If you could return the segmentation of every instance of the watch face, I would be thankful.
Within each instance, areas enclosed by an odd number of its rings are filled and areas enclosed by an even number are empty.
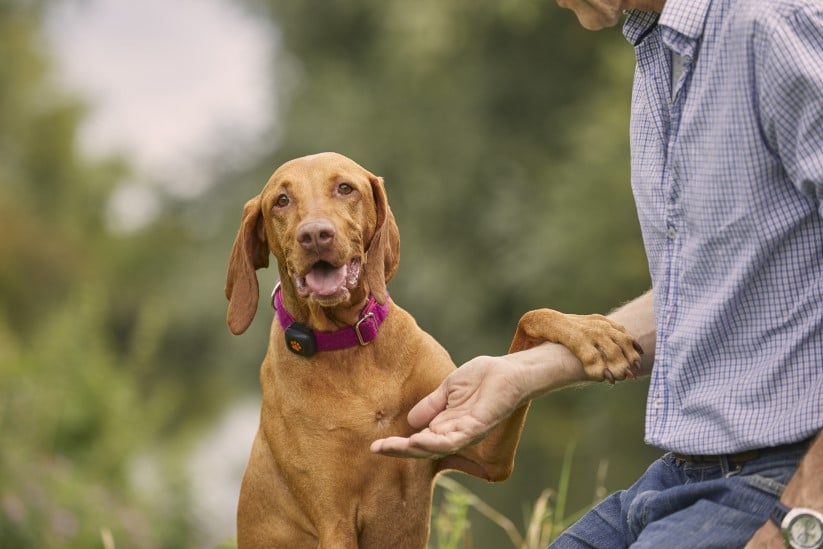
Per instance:
[[[823,524],[815,515],[804,513],[798,513],[791,521],[787,529],[788,536],[792,547],[799,549],[811,549],[820,547],[823,542]]]

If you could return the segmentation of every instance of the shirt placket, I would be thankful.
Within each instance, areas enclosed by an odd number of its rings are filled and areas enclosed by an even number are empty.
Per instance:
[[[661,126],[667,130],[661,134],[666,150],[661,177],[660,188],[665,227],[664,265],[666,266],[665,285],[657,295],[662,298],[659,344],[655,368],[655,381],[650,388],[650,421],[649,430],[657,435],[662,435],[669,415],[671,402],[667,380],[671,358],[671,350],[668,339],[675,325],[679,299],[679,281],[684,231],[684,218],[680,196],[682,180],[676,146],[685,96],[682,89],[691,68],[690,57],[684,57],[680,77],[676,82],[671,80],[673,65],[669,51],[660,39],[657,43],[654,82],[655,104],[660,111],[656,115],[666,122]]]

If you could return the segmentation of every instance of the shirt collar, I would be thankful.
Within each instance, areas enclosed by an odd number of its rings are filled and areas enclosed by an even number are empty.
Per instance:
[[[625,38],[634,46],[638,46],[649,33],[653,30],[657,23],[659,18],[659,14],[654,12],[637,10],[627,10],[627,18],[623,26],[623,33]]]
[[[697,40],[702,36],[709,8],[712,0],[667,0],[662,11],[658,24],[667,27],[684,36],[693,40]]]
[[[667,0],[661,14],[649,11],[633,10],[627,10],[627,18],[623,27],[623,33],[626,39],[635,46],[639,45],[643,40],[658,24],[669,28],[693,40],[697,40],[702,35],[710,5],[712,0]]]

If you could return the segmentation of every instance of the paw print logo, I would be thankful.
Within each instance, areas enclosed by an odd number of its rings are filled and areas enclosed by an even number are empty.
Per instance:
[[[297,341],[295,340],[291,340],[290,342],[289,340],[289,345],[293,351],[297,353],[301,353],[303,349],[302,345]]]

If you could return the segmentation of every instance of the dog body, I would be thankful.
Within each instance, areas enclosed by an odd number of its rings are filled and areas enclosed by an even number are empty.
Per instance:
[[[238,515],[239,547],[424,547],[428,538],[432,478],[444,464],[429,460],[397,459],[371,454],[369,443],[390,434],[410,434],[405,414],[420,399],[433,390],[454,367],[444,349],[418,327],[407,312],[392,303],[390,314],[381,326],[379,338],[367,346],[322,353],[308,359],[287,351],[281,327],[274,323],[270,347],[261,372],[263,403],[260,424],[242,486]],[[488,477],[505,474],[491,470]]]
[[[285,327],[277,318],[272,324],[269,344],[260,375],[263,397],[260,424],[242,484],[238,509],[238,547],[423,548],[427,543],[433,479],[440,470],[455,469],[493,482],[509,477],[528,405],[524,405],[477,444],[438,460],[398,459],[370,453],[370,442],[392,435],[409,436],[407,413],[416,403],[434,390],[455,367],[447,352],[415,323],[411,315],[391,300],[385,287],[399,263],[399,234],[381,180],[351,160],[335,153],[324,153],[290,161],[276,170],[260,194],[247,202],[229,263],[226,291],[229,304],[227,321],[233,334],[243,333],[254,317],[258,299],[257,269],[268,266],[269,253],[276,257],[280,280],[279,306],[297,323]],[[363,308],[374,305],[388,309],[374,341],[332,351],[306,352],[306,341],[286,340],[294,325],[312,330],[316,336],[361,325]],[[523,316],[511,350],[520,350],[546,340],[578,344],[580,331],[553,310]],[[629,338],[611,326],[591,331],[586,340]],[[585,363],[596,376],[602,360],[600,355]]]

